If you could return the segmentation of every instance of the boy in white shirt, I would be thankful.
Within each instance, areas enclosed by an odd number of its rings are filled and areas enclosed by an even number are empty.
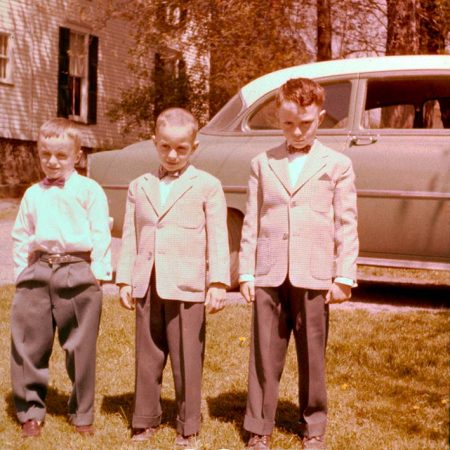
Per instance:
[[[76,431],[84,435],[93,435],[96,345],[102,302],[101,281],[111,280],[111,240],[107,199],[102,189],[96,182],[77,173],[74,166],[81,156],[81,143],[79,131],[68,119],[59,118],[47,121],[40,129],[38,140],[38,153],[42,169],[46,177],[29,188],[25,193],[12,231],[14,268],[16,283],[16,291],[12,306],[11,331],[12,337],[11,360],[11,372],[14,403],[18,419],[22,425],[22,436],[27,437],[39,437],[46,412],[45,400],[48,386],[48,368],[56,327],[61,347],[65,350],[67,371],[73,386],[68,404],[69,418]]]

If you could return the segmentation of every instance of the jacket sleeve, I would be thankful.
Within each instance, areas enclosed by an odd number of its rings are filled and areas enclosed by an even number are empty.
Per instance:
[[[248,184],[248,188],[246,208],[246,212],[243,223],[239,257],[239,275],[250,275],[254,276],[255,272],[256,250],[257,241],[259,226],[259,219],[262,200],[262,196],[260,186],[260,173],[258,160],[254,159],[251,163],[250,174]]]
[[[212,283],[219,282],[229,287],[230,285],[230,271],[229,248],[227,224],[227,205],[222,187],[218,179],[207,196],[205,207],[207,242],[208,264],[209,269],[208,274],[208,285]]]
[[[353,279],[356,283],[357,271],[357,267],[356,262],[359,250],[359,245],[357,227],[357,198],[355,185],[354,181],[355,177],[351,162],[349,160],[336,184],[333,200],[334,214],[335,238],[335,276]]]
[[[133,181],[129,187],[127,197],[121,246],[117,267],[116,278],[116,284],[122,284],[131,285],[132,279],[132,273],[136,258],[137,252],[137,238],[135,216],[136,194],[136,185]]]

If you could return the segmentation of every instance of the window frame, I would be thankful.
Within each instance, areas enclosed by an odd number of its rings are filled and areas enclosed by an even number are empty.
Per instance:
[[[97,90],[98,80],[97,76],[98,66],[98,52],[99,38],[86,31],[70,26],[69,27],[59,26],[58,83],[58,93],[57,116],[69,118],[74,121],[85,124],[97,124]],[[76,77],[71,73],[70,66],[71,35],[83,35],[85,52],[84,73],[82,77]],[[71,90],[71,79],[81,78],[80,97],[80,114],[73,114],[73,96]]]
[[[13,35],[11,32],[4,30],[0,30],[0,35],[6,37],[6,52],[4,55],[0,55],[0,59],[5,60],[5,77],[0,77],[0,84],[13,84]]]

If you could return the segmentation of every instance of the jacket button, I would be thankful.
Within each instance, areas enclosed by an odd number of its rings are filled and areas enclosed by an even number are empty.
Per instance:
[[[149,251],[147,259],[150,260],[151,260],[152,256],[152,253],[150,252]]]
[[[287,240],[289,236],[289,234],[288,233],[284,233],[283,236],[283,240]]]
[[[295,207],[296,205],[296,201],[291,201],[290,204],[291,207]]]

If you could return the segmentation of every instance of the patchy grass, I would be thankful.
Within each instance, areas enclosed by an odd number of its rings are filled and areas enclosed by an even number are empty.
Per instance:
[[[1,199],[0,202],[0,221],[3,220],[13,220],[16,218],[19,206],[20,200],[21,199]]]
[[[326,438],[331,449],[447,449],[448,395],[448,356],[449,316],[447,312],[409,312],[372,314],[363,310],[354,311],[332,310],[328,352],[329,426]],[[105,298],[98,349],[96,408],[96,435],[89,440],[73,433],[66,419],[66,407],[70,386],[64,367],[64,355],[56,342],[51,361],[51,376],[46,423],[41,438],[33,440],[22,440],[12,407],[9,374],[9,319],[13,286],[3,286],[0,292],[0,334],[3,345],[0,350],[0,436],[2,449],[111,449],[144,448],[129,441],[134,378],[134,315],[120,308],[116,298]],[[204,449],[243,449],[247,436],[241,429],[245,409],[250,319],[250,309],[245,306],[229,306],[221,313],[208,317],[206,358],[203,387],[203,426],[201,436]],[[301,448],[297,433],[297,381],[295,353],[291,345],[281,386],[277,425],[273,438],[273,448],[285,449]],[[162,425],[151,448],[172,449],[175,436],[175,404],[171,370],[166,370],[163,388],[163,406],[165,413]]]

